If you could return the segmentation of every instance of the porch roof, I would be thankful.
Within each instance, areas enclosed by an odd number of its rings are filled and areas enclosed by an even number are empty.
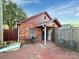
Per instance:
[[[47,27],[56,27],[54,24],[54,23],[57,24],[58,27],[61,27],[60,23],[56,20],[50,20],[46,21],[42,23],[36,25],[36,27],[40,27],[45,25]]]

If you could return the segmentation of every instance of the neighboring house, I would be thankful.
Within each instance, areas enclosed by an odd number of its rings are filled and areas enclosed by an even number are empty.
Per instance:
[[[30,36],[35,36],[36,40],[35,38],[36,41],[43,40],[44,40],[44,41],[46,45],[46,40],[51,40],[51,38],[54,42],[54,28],[57,27],[61,27],[61,26],[60,22],[56,19],[55,20],[51,18],[47,12],[43,12],[38,14],[25,19],[22,21],[18,22],[18,41],[20,38],[21,43],[22,41],[26,41],[32,37]]]

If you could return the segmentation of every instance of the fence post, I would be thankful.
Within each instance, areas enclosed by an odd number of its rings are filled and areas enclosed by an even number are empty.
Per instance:
[[[19,29],[19,25],[18,27],[18,42],[21,42],[19,41],[20,37],[19,39],[19,31],[20,33]]]
[[[0,30],[1,28],[0,33],[0,40],[1,42],[0,43],[3,44],[3,12],[2,8],[3,10],[2,5],[3,0],[0,0]]]
[[[72,41],[73,39],[73,32],[74,28],[72,28]]]

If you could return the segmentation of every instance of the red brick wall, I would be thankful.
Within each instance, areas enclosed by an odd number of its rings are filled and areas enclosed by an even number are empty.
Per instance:
[[[25,21],[25,22],[20,25],[20,40],[22,41],[26,39],[30,36],[29,31],[30,28],[35,28],[36,25],[41,23],[44,22],[44,17],[45,19],[46,14],[43,14],[30,20]],[[36,28],[35,30],[35,34],[37,39],[40,39],[41,35],[41,30]],[[50,20],[47,16],[46,19],[47,21]]]
[[[45,18],[46,14],[42,14],[44,15],[41,15],[37,17],[36,17],[31,20],[25,22],[20,25],[20,39],[23,40],[29,37],[29,28],[35,28],[36,25],[39,24],[44,21],[44,16]],[[41,33],[40,35],[41,31],[42,30],[36,29],[35,30],[35,35],[38,37],[36,38],[40,37]],[[47,20],[49,20],[48,16],[46,19]]]

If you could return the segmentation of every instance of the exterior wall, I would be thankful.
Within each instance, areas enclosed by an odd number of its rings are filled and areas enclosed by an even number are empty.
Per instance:
[[[37,39],[35,40],[40,40],[41,38],[41,36],[42,28],[35,28],[36,26],[37,25],[44,22],[45,21],[51,20],[47,17],[47,15],[45,14],[43,14],[39,16],[34,18],[31,20],[30,19],[26,21],[19,26],[20,32],[20,37],[21,43],[23,40],[23,42],[28,39],[30,38],[30,29],[33,28],[35,29],[35,35]],[[54,21],[52,24],[54,27],[58,27],[56,23],[55,25]],[[46,15],[46,19],[45,18]],[[49,30],[49,32],[50,32],[50,31]]]
[[[20,25],[19,27],[20,31],[20,38],[23,42],[24,39],[28,39],[30,35],[29,31],[31,31],[28,29],[33,28],[35,28],[36,25],[41,23],[44,22],[44,17],[47,15],[44,14],[42,15],[41,15],[32,19],[33,20],[28,20]],[[39,39],[41,38],[41,30],[38,28],[36,28],[35,31],[36,38]],[[47,16],[46,18],[46,21],[50,20]]]
[[[36,29],[35,34],[36,36],[36,40],[38,40],[36,41],[41,40],[41,31],[42,31],[39,27],[38,29]]]

